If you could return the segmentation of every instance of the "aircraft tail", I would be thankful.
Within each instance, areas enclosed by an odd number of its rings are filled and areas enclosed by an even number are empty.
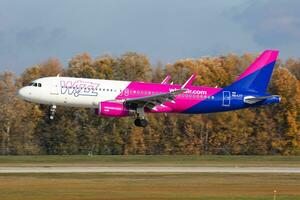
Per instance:
[[[238,77],[234,83],[227,87],[228,88],[232,89],[247,90],[260,93],[265,93],[266,90],[268,86],[276,61],[279,51],[275,50],[266,50]]]

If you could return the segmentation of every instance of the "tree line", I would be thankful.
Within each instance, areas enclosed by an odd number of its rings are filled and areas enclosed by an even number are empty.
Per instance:
[[[208,154],[254,154],[263,155],[267,154],[300,155],[300,59],[290,58],[284,62],[278,61],[275,68],[269,88],[269,93],[281,95],[282,100],[279,104],[228,112],[197,115],[163,114],[148,114],[149,126],[145,128],[134,127],[132,118],[108,118],[95,116],[89,109],[64,107],[58,107],[55,121],[48,121],[47,116],[48,106],[29,103],[18,98],[16,94],[17,90],[37,78],[56,75],[76,77],[138,81],[161,82],[167,74],[171,75],[174,83],[182,84],[193,73],[198,74],[193,85],[204,85],[214,87],[223,87],[232,83],[239,74],[254,60],[257,55],[249,54],[240,55],[230,54],[219,57],[207,57],[196,59],[188,59],[178,60],[172,64],[163,65],[159,63],[153,66],[145,55],[130,52],[117,57],[106,55],[93,59],[88,53],[77,55],[70,60],[67,67],[63,66],[57,58],[51,58],[42,63],[27,68],[19,77],[12,72],[0,72],[0,155],[76,154],[107,154],[111,155],[120,154]]]

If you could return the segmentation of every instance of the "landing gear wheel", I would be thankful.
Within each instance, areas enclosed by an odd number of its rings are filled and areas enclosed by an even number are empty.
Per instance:
[[[145,119],[143,119],[137,118],[134,122],[135,125],[139,127],[146,127],[148,125],[148,121]]]
[[[140,121],[141,127],[146,127],[148,125],[148,121],[145,119],[141,119]]]
[[[55,116],[56,110],[56,105],[53,105],[49,107],[48,116],[50,120],[53,120]]]
[[[144,107],[137,107],[136,110],[136,118],[134,122],[135,125],[139,127],[146,127],[148,125],[148,121],[145,118]]]

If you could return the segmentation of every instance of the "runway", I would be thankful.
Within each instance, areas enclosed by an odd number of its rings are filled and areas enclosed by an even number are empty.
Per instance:
[[[0,167],[0,174],[19,173],[289,173],[300,174],[300,167]]]

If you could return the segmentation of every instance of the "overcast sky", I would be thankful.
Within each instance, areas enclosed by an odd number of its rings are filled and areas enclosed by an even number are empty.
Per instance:
[[[84,52],[88,52],[94,57],[106,54],[117,56],[129,51],[139,52],[147,55],[154,65],[159,61],[163,63],[171,63],[180,58],[196,58],[209,55],[213,56],[231,53],[259,52],[265,49],[280,49],[280,58],[295,57],[300,57],[300,1],[296,0],[196,0],[80,0],[0,0],[0,72],[6,70],[13,71],[19,74],[28,66],[42,62],[51,57],[58,57],[65,65],[74,55]]]

